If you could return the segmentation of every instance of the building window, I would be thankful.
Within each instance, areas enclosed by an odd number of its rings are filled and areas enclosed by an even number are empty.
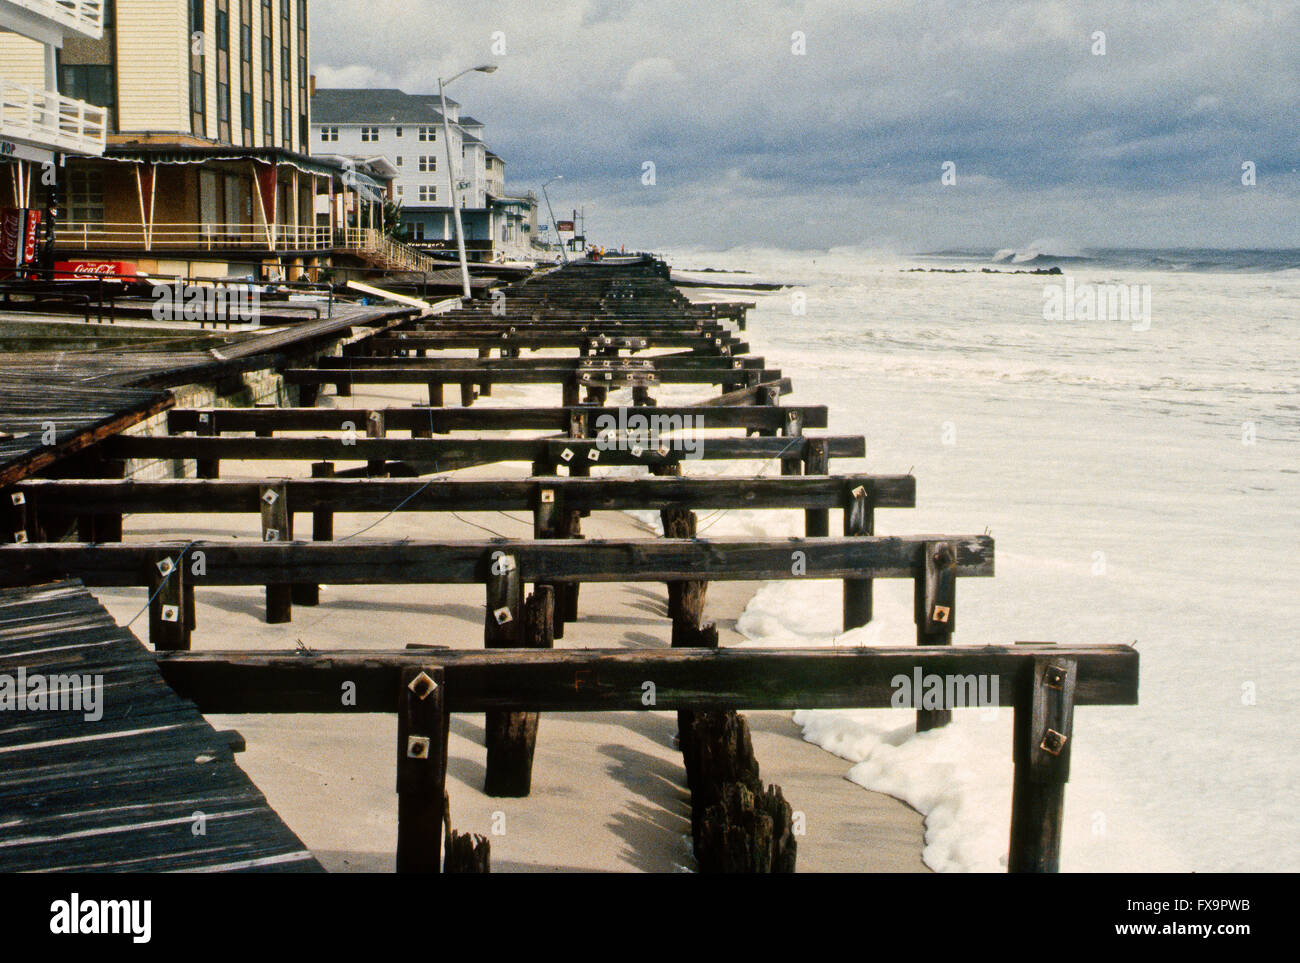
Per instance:
[[[418,133],[418,140],[422,142],[435,142],[437,138],[437,128],[433,126],[420,126]]]
[[[275,146],[274,99],[274,45],[273,41],[274,17],[271,0],[261,0],[261,41],[262,53],[261,57],[262,75],[262,137],[264,146]]]
[[[436,160],[436,156],[430,155],[420,155],[418,163],[418,170],[423,173],[432,172],[436,172],[437,168]]]
[[[404,189],[402,185],[397,185],[395,189],[397,199],[398,198],[402,198],[404,194]]]
[[[253,51],[253,11],[252,0],[240,0],[240,98],[242,141],[243,145],[250,147],[254,145],[253,71],[252,65]]]
[[[379,128],[374,126],[362,126],[360,129],[360,138],[362,142],[377,142],[379,139]]]
[[[233,143],[231,124],[231,69],[229,0],[217,0],[216,19],[217,79],[217,118],[218,124],[217,139],[226,143]]]
[[[96,168],[71,166],[68,171],[65,203],[68,221],[76,223],[103,223],[105,219],[104,194],[102,171]]]
[[[403,159],[402,155],[397,155],[395,159],[395,166],[399,167],[403,167]]]
[[[395,128],[395,137],[400,138],[403,136],[403,129],[400,125]]]
[[[205,61],[203,42],[198,43],[198,53],[194,52],[194,39],[204,39],[206,24],[203,0],[190,0],[189,8],[191,45],[190,70],[191,133],[201,137],[206,137]]]
[[[320,130],[320,138],[322,142],[337,142],[339,139],[339,128],[336,126],[323,126]]]
[[[422,202],[437,202],[437,188],[433,185],[421,185],[419,188],[419,200]]]

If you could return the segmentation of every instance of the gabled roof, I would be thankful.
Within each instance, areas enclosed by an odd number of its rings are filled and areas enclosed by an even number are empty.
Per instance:
[[[421,124],[440,123],[443,117],[427,97],[410,95],[398,89],[342,88],[318,88],[311,98],[312,125],[331,124]],[[449,106],[455,103],[448,100]]]

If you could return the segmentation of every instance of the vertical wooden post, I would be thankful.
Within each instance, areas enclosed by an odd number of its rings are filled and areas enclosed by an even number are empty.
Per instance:
[[[872,620],[873,611],[872,578],[846,578],[843,582],[843,626],[845,631],[866,625]],[[852,489],[849,500],[844,510],[843,532],[845,536],[869,536],[874,534],[874,515],[873,496],[863,485]]]
[[[428,382],[429,400],[429,404],[431,408],[437,408],[444,407],[444,382]]]
[[[562,406],[568,408],[574,407],[580,404],[580,382],[576,375],[565,380],[562,387]]]
[[[923,646],[950,645],[955,623],[956,556],[954,547],[948,542],[925,542],[924,547],[924,571],[922,577],[914,579],[914,611],[917,628],[917,644]],[[921,732],[946,725],[951,721],[952,709],[917,709],[917,731]]]
[[[490,648],[516,648],[522,644],[524,624],[522,601],[522,585],[517,559],[503,551],[493,552],[487,584],[485,622],[485,647]],[[487,765],[484,791],[489,795],[526,795],[527,787],[520,793],[521,783],[530,780],[530,770],[521,774],[520,765],[522,754],[521,738],[526,728],[518,713],[490,710],[486,714],[485,740],[487,749]]]
[[[396,868],[398,873],[437,873],[441,871],[441,854],[445,806],[447,753],[449,724],[443,669],[439,667],[402,670],[399,701],[397,761],[398,826]]]
[[[156,651],[184,651],[190,649],[190,622],[185,613],[186,596],[184,570],[186,560],[183,556],[179,562],[170,557],[162,557],[149,567],[148,584],[150,594],[149,617],[149,640]]]
[[[353,392],[350,376],[345,377],[340,377],[335,383],[336,397],[351,397]]]
[[[487,397],[491,395],[491,381],[480,382],[478,388],[480,396]],[[486,359],[490,357],[491,349],[486,347],[481,347],[477,349],[477,354],[479,359]]]
[[[315,509],[312,513],[312,541],[333,541],[333,532],[334,512],[328,509]],[[320,594],[320,585],[315,583],[303,583],[292,586],[292,603],[314,607],[319,604]],[[311,464],[311,478],[326,478],[333,477],[335,473],[335,465],[331,462],[320,462]]]
[[[461,403],[462,407],[471,407],[475,399],[478,389],[474,383],[467,381],[460,383]]]
[[[524,797],[530,793],[532,769],[540,713],[533,711],[512,712],[488,711],[486,723],[487,769],[485,794],[497,797]],[[537,585],[523,607],[522,629],[515,644],[525,648],[552,648],[554,636],[554,587],[550,585]]]
[[[261,509],[262,537],[264,542],[291,541],[293,537],[292,526],[292,514],[289,510],[286,484],[282,481],[277,483],[259,485],[259,497]],[[266,621],[271,624],[288,623],[292,616],[292,586],[289,582],[266,585]]]
[[[770,385],[759,389],[756,401],[759,406],[780,406],[780,390],[779,385]],[[779,434],[779,429],[760,429],[755,430],[755,434],[761,436],[773,436]]]
[[[13,491],[6,494],[6,514],[7,520],[0,538],[5,542],[11,542],[17,544],[27,543],[30,539],[29,526],[29,514],[28,505],[25,493],[18,491]]]
[[[366,437],[380,439],[385,437],[386,433],[384,413],[378,410],[371,410],[366,413]],[[386,459],[372,459],[367,461],[367,477],[386,477]]]
[[[214,480],[219,478],[219,458],[196,460],[196,478]],[[198,428],[195,435],[203,437],[217,437],[214,412],[200,412],[198,418]]]
[[[806,452],[803,469],[805,475],[829,475],[829,465],[827,441],[823,438],[809,438],[806,442]],[[829,509],[805,509],[805,536],[810,537],[824,537],[829,535]]]
[[[536,490],[534,508],[534,539],[543,539],[563,537],[568,528],[569,512],[564,508],[559,489],[541,483]],[[564,634],[565,614],[568,604],[568,584],[563,584],[546,585],[552,590],[553,606],[553,638],[562,639]],[[535,476],[554,474],[554,466],[535,464],[532,471]],[[539,583],[535,588],[539,589],[546,583]]]
[[[803,420],[801,411],[792,408],[786,411],[782,431],[783,436],[792,439],[789,443],[790,449],[781,457],[781,474],[789,476],[801,474],[804,457],[803,442],[793,440],[802,438]]]
[[[1048,656],[1035,659],[1032,676],[1018,681],[1014,712],[1014,772],[1008,872],[1058,872],[1063,821],[1064,790],[1069,774],[1074,700],[1077,677],[1077,661],[1070,659],[1058,659]]]
[[[320,389],[320,384],[302,384],[298,386],[298,403],[300,407],[307,408],[311,408],[316,406]]]

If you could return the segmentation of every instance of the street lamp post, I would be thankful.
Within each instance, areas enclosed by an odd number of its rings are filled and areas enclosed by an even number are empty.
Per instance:
[[[450,189],[450,199],[454,217],[455,229],[462,278],[463,296],[466,301],[472,297],[463,230],[453,165],[450,132],[444,88],[466,73],[475,72],[491,73],[497,69],[496,65],[481,65],[476,67],[466,69],[446,80],[439,78],[439,93],[441,105],[442,121],[447,162],[447,173]]]
[[[542,187],[543,192],[551,219],[553,229],[556,235],[563,261],[567,265],[568,261],[563,242],[554,215],[547,190],[548,185],[557,180],[563,179],[563,175],[556,175],[545,183]]]

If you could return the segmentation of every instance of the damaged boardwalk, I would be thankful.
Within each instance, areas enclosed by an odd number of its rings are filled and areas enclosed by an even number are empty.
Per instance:
[[[309,364],[279,365],[294,407],[167,409],[165,436],[110,432],[94,440],[95,465],[73,478],[23,477],[4,487],[0,584],[26,587],[74,577],[90,587],[136,586],[149,601],[148,635],[163,679],[205,713],[396,713],[399,871],[480,871],[488,865],[488,841],[452,832],[445,794],[450,713],[486,713],[486,793],[504,797],[529,795],[540,712],[677,710],[698,866],[705,871],[790,871],[797,863],[789,800],[761,780],[742,709],[888,707],[897,675],[996,676],[1002,704],[1015,709],[1011,870],[1055,871],[1075,706],[1134,704],[1137,697],[1137,653],[1127,646],[953,645],[959,580],[993,575],[994,543],[985,535],[876,536],[874,512],[915,506],[914,477],[833,472],[833,462],[866,454],[861,435],[830,434],[825,406],[780,404],[791,382],[740,338],[748,304],[692,304],[670,283],[664,262],[641,258],[570,265],[444,313],[384,324]],[[419,639],[392,651],[233,652],[198,647],[197,596],[215,586],[264,586],[266,622],[291,622],[297,608],[319,605],[321,585],[482,585],[484,652],[449,651]],[[706,617],[709,583],[838,578],[845,631],[871,621],[875,579],[905,579],[914,585],[916,643],[878,648],[776,650],[719,648],[717,627]],[[666,583],[669,615],[660,647],[633,650],[553,648],[582,616],[582,584]],[[335,515],[488,511],[522,511],[532,518],[532,538],[335,540]],[[697,511],[800,509],[805,531],[801,538],[700,538]],[[152,515],[242,515],[255,521],[261,540],[198,538],[181,528],[160,539],[121,541],[124,524]],[[583,519],[594,511],[658,511],[663,538],[584,539]],[[364,385],[414,385],[428,401],[412,406],[352,406],[352,389]],[[497,385],[530,385],[555,394],[551,406],[476,406]],[[693,476],[685,470],[698,458],[715,461],[768,460],[774,475]],[[222,479],[222,464],[300,463],[294,478]],[[132,482],[132,466],[157,459],[184,465],[194,477]],[[444,474],[509,461],[529,465],[529,477],[461,478]],[[918,730],[946,725],[953,706],[918,709]],[[708,395],[685,405],[678,398],[691,389]]]

